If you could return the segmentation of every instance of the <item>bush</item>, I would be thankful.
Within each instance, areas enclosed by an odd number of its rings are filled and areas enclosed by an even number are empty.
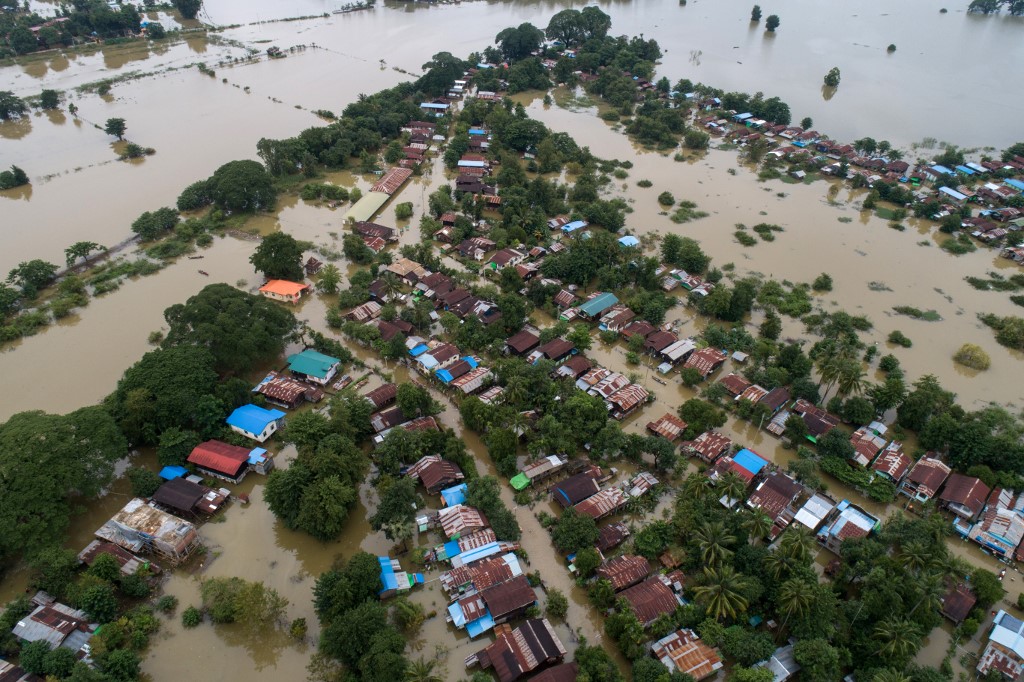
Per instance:
[[[821,273],[814,281],[811,288],[815,291],[822,291],[820,292],[831,291],[833,288],[833,279],[828,273]]]
[[[658,203],[663,206],[668,207],[672,207],[675,203],[675,199],[671,192],[666,191],[659,194],[657,199]]]
[[[742,230],[736,230],[733,235],[739,243],[745,247],[750,247],[755,245],[759,242],[755,237]]]
[[[895,330],[888,335],[888,342],[907,348],[913,347],[912,341],[899,330]]]
[[[156,609],[163,613],[171,613],[178,607],[178,598],[172,595],[164,595],[159,598],[156,603]]]
[[[413,213],[413,206],[411,202],[404,202],[397,205],[395,211],[396,220],[406,220],[412,217]]]
[[[162,481],[156,473],[144,468],[136,467],[130,467],[127,472],[127,476],[131,486],[132,494],[138,497],[151,497],[161,485]]]
[[[650,188],[653,184],[650,180],[644,179],[641,180],[637,182],[637,186],[643,188]]]
[[[203,619],[203,615],[201,611],[194,606],[189,606],[182,614],[182,623],[185,628],[193,628],[199,625]]]
[[[547,591],[547,601],[545,610],[548,617],[562,619],[566,616],[568,609],[568,600],[564,594],[558,589],[552,588]]]
[[[960,348],[953,356],[954,361],[966,367],[977,370],[987,370],[991,363],[989,355],[979,346],[975,344],[965,343]]]

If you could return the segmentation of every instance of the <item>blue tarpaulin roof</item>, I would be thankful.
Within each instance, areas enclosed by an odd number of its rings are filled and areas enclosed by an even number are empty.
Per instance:
[[[733,461],[740,466],[755,475],[768,463],[762,458],[755,453],[748,449],[742,449],[733,457]]]
[[[167,480],[172,480],[184,476],[188,474],[188,470],[181,466],[164,466],[159,473],[160,478]]]
[[[631,235],[626,236],[622,237],[617,241],[620,245],[628,247],[638,246],[640,242],[636,237]]]
[[[443,546],[445,555],[449,560],[457,556],[461,553],[461,548],[458,541],[450,541],[443,544]]]
[[[487,131],[482,128],[471,128],[467,131],[469,135],[486,135]]]
[[[466,501],[467,491],[467,485],[463,483],[458,485],[441,491],[441,495],[446,506],[453,506],[461,504]]]
[[[453,562],[453,566],[462,566],[494,555],[502,551],[502,545],[498,542],[492,542],[480,547],[472,549],[461,554]]]
[[[561,229],[565,233],[570,233],[576,230],[581,229],[587,226],[589,224],[585,221],[581,220],[576,220],[563,225]]]
[[[453,379],[451,373],[446,369],[442,369],[435,372],[435,376],[443,383],[446,384],[450,383]]]
[[[426,344],[420,343],[411,349],[409,352],[412,357],[417,357],[422,354],[426,352],[429,348]]]
[[[248,461],[249,464],[256,464],[266,459],[266,453],[268,452],[266,449],[257,447],[250,451]]]
[[[398,582],[397,577],[392,567],[390,558],[386,557],[377,557],[381,568],[381,581],[384,587],[383,591],[398,589]]]
[[[472,622],[467,625],[467,632],[471,638],[475,638],[480,635],[492,629],[495,624],[494,620],[488,610],[484,616]]]
[[[267,409],[251,404],[239,407],[226,419],[227,425],[239,428],[249,433],[259,434],[263,432],[268,424],[286,416],[284,412],[274,409]]]

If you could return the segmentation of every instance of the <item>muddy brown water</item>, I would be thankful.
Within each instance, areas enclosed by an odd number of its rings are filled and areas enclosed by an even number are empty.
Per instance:
[[[33,256],[60,262],[64,246],[80,239],[117,243],[138,213],[172,203],[182,187],[233,158],[254,158],[259,137],[285,137],[320,122],[309,109],[340,109],[360,92],[373,92],[407,78],[392,66],[415,73],[431,54],[444,49],[460,55],[485,46],[501,28],[528,20],[541,25],[565,3],[479,3],[448,6],[393,5],[311,21],[253,24],[226,31],[225,37],[249,42],[262,51],[266,45],[321,44],[328,49],[302,51],[285,59],[227,68],[216,64],[243,51],[195,37],[169,46],[112,46],[92,54],[65,54],[0,69],[0,82],[26,96],[46,87],[64,89],[133,71],[155,72],[203,60],[218,72],[214,79],[189,68],[114,85],[112,96],[73,95],[80,119],[58,112],[0,125],[0,167],[18,162],[33,176],[33,186],[0,194],[0,214],[6,237],[0,271]],[[1004,294],[974,291],[961,278],[1012,266],[989,250],[956,258],[941,251],[927,227],[911,221],[903,234],[855,209],[863,194],[843,189],[830,204],[827,184],[762,183],[729,152],[713,151],[684,163],[638,149],[587,108],[546,107],[533,96],[520,98],[534,116],[606,156],[634,160],[631,176],[614,187],[634,208],[627,225],[634,234],[676,232],[699,238],[718,266],[733,261],[738,275],[755,273],[806,282],[824,270],[833,275],[836,290],[815,298],[825,308],[866,314],[876,322],[870,341],[899,356],[910,377],[933,372],[971,408],[989,400],[1020,405],[1020,355],[997,346],[974,312],[1014,313]],[[655,37],[667,51],[659,73],[750,91],[761,88],[790,102],[795,117],[813,115],[817,128],[847,139],[868,134],[904,145],[928,135],[967,144],[1003,146],[1016,140],[1009,121],[1024,101],[1021,91],[1005,91],[990,124],[975,126],[976,105],[939,85],[967,77],[992,91],[997,71],[977,67],[1022,51],[1016,18],[939,15],[934,6],[916,1],[895,8],[873,0],[854,9],[791,1],[775,9],[784,22],[774,39],[746,22],[745,11],[716,2],[601,3],[618,32]],[[288,618],[305,617],[311,627],[307,645],[278,634],[255,640],[229,625],[183,630],[177,618],[168,621],[148,653],[143,669],[152,680],[188,672],[197,680],[248,675],[258,679],[300,679],[317,633],[311,601],[312,581],[340,554],[394,549],[365,522],[373,494],[365,487],[340,540],[324,545],[280,527],[261,500],[262,478],[251,477],[235,490],[252,494],[250,506],[231,505],[221,523],[206,524],[201,531],[211,550],[199,573],[175,572],[164,585],[185,604],[198,602],[198,577],[239,575],[264,581],[290,600]],[[259,282],[247,263],[253,244],[225,237],[203,251],[204,261],[182,260],[153,276],[126,283],[120,291],[95,299],[77,315],[0,352],[0,371],[19,390],[0,402],[0,419],[27,408],[64,412],[102,399],[126,367],[148,349],[146,334],[162,326],[162,310],[217,280],[253,289]],[[567,624],[557,627],[564,644],[575,649],[575,632],[602,642],[602,622],[572,581],[535,516],[547,503],[517,509],[506,487],[501,493],[521,523],[532,569],[571,597]],[[462,659],[482,646],[444,624],[436,573],[410,598],[439,613],[411,644],[411,656],[442,657],[445,679],[465,677]],[[338,251],[343,207],[333,210],[286,196],[274,216],[259,217],[252,225],[263,233],[278,229]],[[677,382],[654,385],[651,368],[626,366],[621,344],[610,348],[596,340],[589,355],[610,368],[638,373],[657,401],[623,423],[631,433],[695,394]],[[331,2],[208,0],[203,19],[220,24],[249,23],[332,10]],[[115,161],[110,138],[91,126],[115,115],[128,119],[128,138],[158,150],[137,166]],[[74,520],[68,545],[78,549],[127,497],[124,481]],[[395,203],[413,201],[415,226],[431,190],[445,179],[439,160],[429,174],[414,179],[384,210],[379,222],[394,224]],[[794,456],[769,435],[732,419],[725,429],[730,436],[782,466]],[[696,202],[710,217],[678,227],[661,214],[654,197],[664,189]],[[974,377],[954,366],[949,356],[964,341],[978,343],[992,355],[993,369]],[[744,250],[731,237],[737,223],[776,222],[787,229],[775,241]],[[931,324],[891,315],[894,304],[938,310],[945,320]],[[831,100],[821,98],[820,77],[833,63],[843,69],[843,84]],[[325,299],[313,298],[299,306],[297,316],[324,330]],[[918,659],[937,665],[946,647],[948,632],[935,630]],[[976,564],[998,570],[998,564],[974,545],[953,541],[953,551]],[[493,472],[486,450],[474,434],[463,434],[483,473]],[[681,320],[683,334],[695,333],[706,323],[678,307],[668,317]],[[366,190],[373,178],[338,172],[327,180]],[[383,367],[371,353],[357,347],[356,356],[404,381],[405,367]],[[912,349],[890,348],[884,338],[899,328],[915,341]],[[24,572],[5,577],[0,598],[24,589]],[[972,45],[970,61],[941,46],[945,39]],[[848,492],[844,495],[882,516],[892,511]],[[830,21],[844,25],[842,35],[821,36],[816,28]],[[461,424],[448,402],[441,420],[456,429]],[[418,241],[418,229],[403,230],[401,243]],[[787,320],[785,334],[798,337],[802,329]],[[871,291],[868,282],[881,282],[892,291]],[[655,182],[649,190],[634,186],[643,177]],[[888,42],[898,42],[896,55],[884,54]],[[669,508],[668,496],[654,514]]]

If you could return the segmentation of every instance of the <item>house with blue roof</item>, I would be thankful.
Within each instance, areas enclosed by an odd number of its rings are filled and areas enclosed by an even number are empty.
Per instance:
[[[326,385],[338,372],[340,365],[340,359],[323,354],[311,349],[307,349],[299,353],[288,356],[288,368],[297,378],[322,385]]]
[[[597,319],[604,313],[615,305],[619,303],[619,299],[613,293],[605,292],[595,296],[579,306],[578,307],[579,314],[584,317],[590,319]]]
[[[998,670],[1006,679],[1019,680],[1024,673],[1024,622],[1001,609],[994,618],[988,644],[980,657],[977,669],[979,675],[987,677],[989,670]]]
[[[626,235],[618,239],[619,244],[624,247],[637,247],[640,243],[639,239],[634,236],[630,235]]]
[[[226,421],[230,428],[234,431],[259,442],[264,442],[272,436],[279,429],[284,426],[285,413],[279,410],[263,408],[252,404],[248,404],[240,407],[233,411]]]
[[[422,573],[408,573],[402,570],[398,561],[385,556],[379,556],[378,560],[381,570],[381,582],[383,586],[378,596],[383,600],[402,592],[406,592],[410,590],[416,585],[424,584],[425,580]]]
[[[569,234],[577,230],[582,229],[588,226],[590,224],[586,221],[582,220],[575,220],[577,221],[572,221],[562,226],[561,229],[564,234]]]
[[[1012,178],[1004,180],[1004,184],[1017,190],[1024,192],[1024,181],[1019,180]]]

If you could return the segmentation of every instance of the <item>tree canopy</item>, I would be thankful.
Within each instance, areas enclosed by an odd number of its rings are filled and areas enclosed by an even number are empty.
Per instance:
[[[112,480],[115,462],[127,454],[128,444],[114,419],[103,407],[95,406],[77,410],[66,415],[53,415],[38,411],[18,413],[0,426],[0,526],[5,529],[0,535],[0,557],[7,558],[23,553],[31,554],[61,542],[73,510],[72,503],[76,498],[94,496]]]
[[[262,273],[269,279],[280,279],[301,282],[303,278],[303,272],[302,262],[303,250],[300,244],[292,236],[282,232],[274,232],[264,238],[257,247],[250,260],[256,270]]]
[[[230,161],[218,168],[207,182],[208,195],[218,207],[229,211],[248,212],[271,209],[276,198],[276,192],[270,175],[260,163],[250,160]]]
[[[166,309],[164,314],[169,330],[162,345],[165,349],[177,346],[195,346],[207,349],[212,354],[217,370],[227,372],[237,372],[281,355],[290,334],[296,329],[297,321],[291,312],[265,298],[240,291],[226,284],[210,284],[183,304],[176,304]]]

